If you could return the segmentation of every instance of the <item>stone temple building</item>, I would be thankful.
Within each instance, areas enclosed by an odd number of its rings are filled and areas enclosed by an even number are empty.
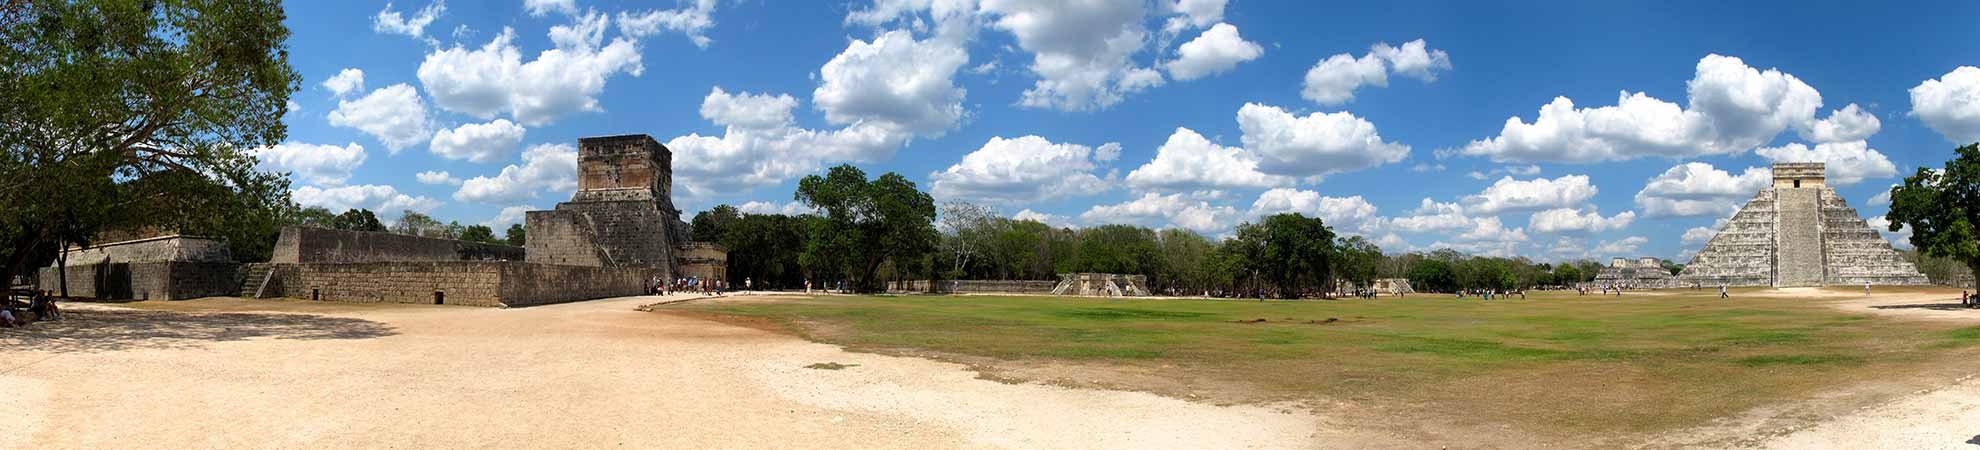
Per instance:
[[[1638,289],[1653,289],[1689,286],[1681,283],[1663,266],[1658,258],[1650,257],[1641,257],[1634,260],[1623,258],[1613,258],[1608,266],[1603,268],[1594,279],[1593,285],[1602,287],[1611,286]]]
[[[43,289],[55,289],[65,273],[72,295],[107,299],[173,299],[229,295],[253,298],[283,297],[331,301],[409,303],[487,306],[520,306],[642,294],[653,278],[684,277],[719,278],[726,276],[726,251],[716,244],[687,242],[690,232],[671,200],[671,152],[646,134],[580,139],[578,192],[551,211],[528,211],[526,248],[386,233],[295,227],[282,228],[269,263],[234,263],[224,243],[204,238],[172,235],[69,249],[67,270],[43,269],[37,279]]]
[[[1761,190],[1698,252],[1677,279],[1682,286],[1762,286],[1785,287],[1839,285],[1920,285],[1929,283],[1916,267],[1892,249],[1891,245],[1832,189],[1825,186],[1823,163],[1782,163],[1772,166],[1773,184]]]

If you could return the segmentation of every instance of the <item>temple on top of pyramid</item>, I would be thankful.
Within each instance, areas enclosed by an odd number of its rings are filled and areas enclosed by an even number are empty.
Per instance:
[[[1825,186],[1823,163],[1779,163],[1772,166],[1773,184],[1763,189],[1727,222],[1677,277],[1684,286],[1762,286],[1785,287],[1837,285],[1926,285],[1929,280],[1904,258],[1832,189]]]

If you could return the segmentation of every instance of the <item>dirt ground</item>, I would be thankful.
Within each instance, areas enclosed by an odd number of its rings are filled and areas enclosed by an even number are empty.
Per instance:
[[[964,366],[919,359],[853,353],[757,329],[636,311],[657,297],[636,297],[517,309],[345,304],[226,299],[141,303],[130,306],[74,305],[71,320],[0,331],[0,410],[9,426],[0,448],[1062,448],[1311,448],[1322,445],[1319,419],[1290,407],[1217,406],[1134,392],[1081,389],[983,380]]]
[[[517,309],[224,299],[72,307],[73,320],[0,331],[0,408],[11,427],[0,448],[1228,448],[1412,448],[1408,438],[1348,429],[1294,405],[1215,405],[1136,392],[994,382],[959,364],[859,353],[755,328],[715,323],[682,315],[641,313],[636,308],[668,299],[636,297]],[[1860,448],[1974,448],[1980,437],[1980,379],[1970,374],[1893,401],[1811,421],[1813,425],[1781,433],[1738,417],[1652,446],[1793,449]],[[1834,290],[1782,291],[1765,294],[1816,297],[1838,308],[1926,320],[1980,321],[1980,314],[1942,306],[1957,301],[1938,293],[1889,293],[1867,298]],[[720,301],[779,301],[773,295]]]

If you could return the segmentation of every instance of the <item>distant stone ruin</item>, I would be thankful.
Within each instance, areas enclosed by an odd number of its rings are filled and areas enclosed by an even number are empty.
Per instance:
[[[642,294],[655,277],[726,278],[726,250],[715,244],[686,242],[690,232],[671,200],[671,152],[647,135],[630,135],[580,139],[578,192],[554,210],[527,212],[527,248],[437,238],[305,227],[282,228],[270,262],[244,265],[232,261],[225,243],[186,235],[118,242],[68,250],[71,295],[110,299],[175,299],[228,295],[256,298],[283,297],[330,301],[405,303],[487,306],[520,306]],[[38,283],[50,290],[60,281],[55,268],[43,269]]]
[[[1142,275],[1107,274],[1102,273],[1071,273],[1061,275],[1060,283],[1052,290],[1052,295],[1071,296],[1137,297],[1150,295],[1147,285],[1147,277]]]
[[[1592,283],[1602,287],[1616,287],[1636,289],[1656,289],[1689,286],[1689,284],[1682,284],[1662,264],[1658,258],[1650,257],[1641,257],[1634,260],[1623,258],[1613,258],[1608,266],[1602,268]]]
[[[1376,279],[1371,281],[1371,288],[1378,293],[1383,293],[1393,295],[1399,295],[1416,293],[1411,286],[1408,279],[1404,278],[1386,278],[1382,279]]]
[[[1924,285],[1929,281],[1872,228],[1834,190],[1825,186],[1823,163],[1782,163],[1773,165],[1773,185],[1761,190],[1699,251],[1678,277],[1681,286],[1762,286],[1785,287],[1837,285]]]

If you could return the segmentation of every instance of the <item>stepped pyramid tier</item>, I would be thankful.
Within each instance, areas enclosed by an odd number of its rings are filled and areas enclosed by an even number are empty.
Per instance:
[[[1641,289],[1652,288],[1671,288],[1691,285],[1681,282],[1666,269],[1656,257],[1641,257],[1635,260],[1623,258],[1614,258],[1609,265],[1601,270],[1593,282],[1597,286],[1610,286]]]
[[[1773,165],[1773,184],[1757,193],[1694,257],[1677,279],[1679,286],[1769,286],[1778,287],[1843,285],[1923,285],[1929,282],[1911,262],[1907,261],[1842,198],[1824,184],[1824,165],[1820,163],[1782,163]]]

